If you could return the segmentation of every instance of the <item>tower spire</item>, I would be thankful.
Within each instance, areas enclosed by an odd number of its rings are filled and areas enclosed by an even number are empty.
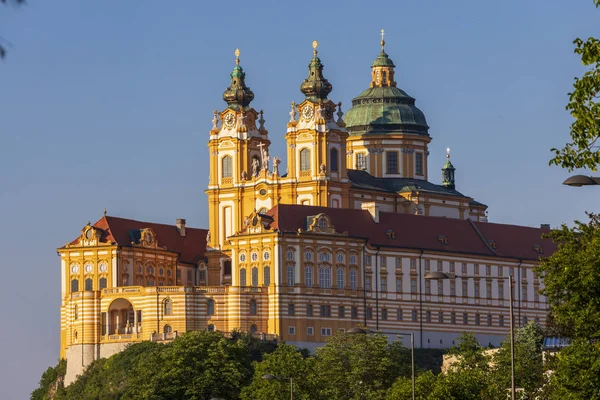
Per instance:
[[[442,169],[442,186],[455,191],[455,169],[453,165],[450,160],[450,148],[446,148],[447,153],[446,156],[447,160],[445,164]]]
[[[381,52],[371,65],[372,69],[372,81],[369,87],[386,87],[388,86],[395,87],[396,83],[394,79],[394,64],[385,51],[385,32],[382,28],[380,32],[381,38],[380,44],[381,46]]]
[[[301,85],[301,92],[305,94],[306,99],[316,103],[327,99],[327,95],[332,91],[332,86],[323,75],[322,71],[324,67],[317,55],[318,42],[316,40],[312,42],[313,52],[313,57],[308,67],[309,72],[308,76]]]
[[[245,73],[240,65],[240,50],[236,49],[234,53],[236,58],[236,64],[231,74],[230,73],[231,81],[230,86],[224,91],[223,98],[227,103],[229,108],[236,110],[248,106],[253,99],[254,95],[250,88],[245,85]]]

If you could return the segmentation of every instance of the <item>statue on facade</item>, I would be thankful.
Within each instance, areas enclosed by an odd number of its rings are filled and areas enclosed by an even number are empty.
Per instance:
[[[270,155],[269,157],[268,152],[266,148],[262,148],[262,169],[268,171],[269,165]]]
[[[206,240],[207,244],[210,243],[211,239],[211,232],[209,231],[207,231]]]
[[[241,178],[243,181],[247,180],[247,173],[246,171],[242,171],[241,176]]]
[[[326,172],[326,166],[325,164],[321,164],[320,167],[320,172],[321,174],[325,174]]]
[[[281,164],[281,159],[278,157],[274,157],[273,162],[273,175],[275,175],[275,176],[279,175],[279,170],[278,170],[280,162]]]
[[[257,158],[253,158],[252,165],[252,176],[254,177],[258,177],[259,173],[259,162]]]
[[[296,111],[295,102],[292,101],[291,106],[291,110],[289,114],[290,116],[290,123],[295,123],[296,121]]]
[[[212,121],[213,125],[212,129],[214,130],[218,130],[218,122],[219,120],[217,115],[217,111],[216,108],[213,112],[213,117]]]

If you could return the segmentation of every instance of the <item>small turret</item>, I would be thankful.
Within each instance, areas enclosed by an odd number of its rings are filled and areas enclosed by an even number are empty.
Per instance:
[[[231,77],[231,82],[229,87],[224,91],[223,98],[227,103],[229,108],[233,110],[237,110],[241,107],[247,107],[254,98],[254,94],[245,83],[245,74],[240,64],[239,56],[241,52],[237,48],[235,52],[236,60],[236,65],[230,75]]]
[[[446,156],[447,160],[445,164],[442,169],[442,186],[449,189],[455,190],[455,169],[453,165],[450,160],[450,148],[447,148],[447,154]]]
[[[324,77],[322,71],[324,67],[317,55],[318,42],[315,40],[313,43],[313,57],[308,67],[309,71],[309,75],[308,76],[301,85],[301,92],[305,95],[307,100],[308,100],[318,104],[319,100],[323,101],[327,99],[327,95],[332,91],[332,85]]]
[[[396,83],[394,79],[394,68],[395,66],[393,62],[385,51],[385,42],[384,37],[385,33],[383,29],[381,31],[381,52],[371,65],[372,69],[372,81],[369,87],[384,87],[388,86],[392,87],[396,87]]]

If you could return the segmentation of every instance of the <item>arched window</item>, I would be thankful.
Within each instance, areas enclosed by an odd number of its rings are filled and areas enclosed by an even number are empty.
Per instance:
[[[295,250],[291,249],[287,251],[287,260],[293,261],[294,259],[295,261]]]
[[[312,287],[313,285],[313,270],[312,266],[306,266],[305,269],[305,283],[306,287]]]
[[[166,334],[171,333],[172,331],[172,327],[169,325],[165,325],[163,328],[163,332]]]
[[[78,320],[79,313],[78,310],[78,304],[75,304],[74,307],[74,320]]]
[[[269,266],[265,266],[263,269],[263,286],[267,286],[270,285],[270,268]]]
[[[357,288],[357,270],[355,269],[351,269],[350,272],[350,287],[352,290],[356,290]]]
[[[163,301],[163,315],[172,315],[172,301],[168,298]]]
[[[231,178],[232,176],[232,160],[231,156],[224,156],[222,159],[222,178]]]
[[[345,286],[345,272],[343,268],[338,268],[337,271],[337,286],[339,289],[343,289]]]
[[[322,266],[320,267],[319,268],[319,287],[327,289],[331,288],[331,267]]]
[[[93,282],[91,278],[87,278],[85,281],[85,291],[92,291],[93,289]]]
[[[338,157],[338,150],[335,148],[331,148],[330,151],[330,170],[334,172],[338,172],[338,166],[339,162]]]
[[[294,286],[295,284],[295,267],[293,264],[289,264],[287,268],[287,282],[288,286]]]
[[[99,289],[101,290],[107,287],[107,279],[103,277],[99,279]]]
[[[258,269],[257,267],[253,267],[251,273],[251,285],[254,286],[258,286]]]
[[[240,286],[246,286],[247,284],[246,270],[247,269],[243,268],[241,269],[240,270]]]
[[[208,299],[207,304],[207,314],[210,316],[215,315],[215,303],[213,299]]]
[[[305,148],[300,151],[300,171],[310,171],[310,150],[306,148]]]
[[[257,303],[255,299],[251,299],[250,302],[250,315],[252,316],[256,316],[257,314]]]
[[[79,290],[79,280],[77,279],[73,279],[71,282],[71,292],[78,292]]]

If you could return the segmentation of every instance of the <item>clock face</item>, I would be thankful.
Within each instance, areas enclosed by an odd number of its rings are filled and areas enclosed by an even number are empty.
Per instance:
[[[88,240],[92,239],[93,235],[93,233],[91,229],[89,229],[86,233],[85,235]]]
[[[224,124],[227,128],[231,128],[234,126],[235,122],[235,118],[234,114],[228,113],[224,118]]]
[[[71,266],[71,272],[74,273],[74,274],[79,272],[79,265],[76,264]]]
[[[100,262],[99,267],[100,272],[106,272],[108,268],[107,264],[105,263],[101,263]]]
[[[304,119],[308,120],[312,119],[313,115],[313,110],[312,106],[308,105],[306,105],[302,110],[302,115]]]
[[[91,273],[93,270],[93,265],[91,264],[86,264],[84,268],[85,268],[85,272],[87,273]]]

